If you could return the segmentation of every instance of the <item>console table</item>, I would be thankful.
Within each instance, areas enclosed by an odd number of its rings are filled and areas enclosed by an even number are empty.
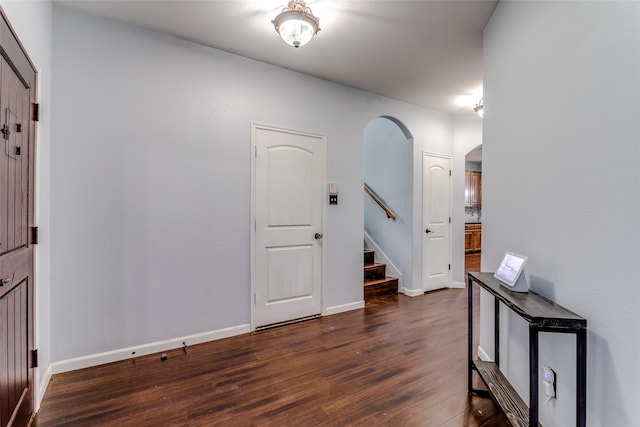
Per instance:
[[[490,273],[469,272],[468,277],[468,389],[470,393],[491,396],[504,412],[513,426],[538,426],[538,338],[539,332],[568,333],[576,335],[576,426],[582,427],[586,426],[586,370],[587,320],[532,291],[525,293],[513,292],[501,285],[501,282]],[[529,407],[525,404],[500,370],[499,333],[499,312],[500,302],[529,323]],[[473,297],[472,286],[475,282],[495,298],[494,319],[494,333],[495,339],[494,362],[474,360],[473,349]],[[489,390],[473,389],[473,371],[477,372]]]

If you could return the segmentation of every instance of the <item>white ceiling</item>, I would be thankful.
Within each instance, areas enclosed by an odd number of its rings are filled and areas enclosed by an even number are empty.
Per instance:
[[[243,56],[399,100],[437,110],[449,114],[470,114],[472,106],[482,94],[482,32],[497,4],[498,0],[444,0],[438,1],[416,0],[409,1],[391,0],[314,0],[306,3],[320,20],[321,32],[307,45],[297,49],[285,44],[276,33],[271,22],[287,2],[282,0],[54,0],[57,4],[122,21]]]

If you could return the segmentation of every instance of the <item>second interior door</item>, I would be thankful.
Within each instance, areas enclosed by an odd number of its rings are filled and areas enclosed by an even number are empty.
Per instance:
[[[0,171],[0,427],[27,425],[33,410],[33,349],[34,289],[33,272],[34,250],[30,229],[33,219],[33,211],[35,150],[34,125],[31,108],[35,83],[35,72],[29,68],[29,74],[18,73],[18,68],[1,56],[0,61],[0,126],[2,130],[0,137]],[[1,39],[2,48],[18,56],[18,51],[10,49],[12,38]],[[0,22],[0,33],[10,35],[6,22]]]
[[[450,158],[443,156],[423,154],[423,236],[422,291],[429,291],[450,286],[450,267],[451,251],[450,247],[451,189]]]

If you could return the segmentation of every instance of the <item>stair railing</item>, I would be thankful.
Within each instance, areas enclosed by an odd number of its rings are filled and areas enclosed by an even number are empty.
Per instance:
[[[396,215],[386,206],[369,186],[365,183],[364,186],[364,191],[371,197],[373,201],[377,203],[381,209],[383,209],[389,219],[396,220]]]

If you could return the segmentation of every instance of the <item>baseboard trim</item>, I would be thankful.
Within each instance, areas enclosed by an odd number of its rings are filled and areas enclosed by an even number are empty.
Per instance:
[[[466,284],[463,282],[452,282],[449,287],[452,288],[459,288],[463,289],[466,288]]]
[[[478,356],[480,360],[485,361],[492,361],[491,357],[487,354],[481,346],[478,346]]]
[[[53,372],[52,364],[49,364],[44,372],[42,378],[38,384],[36,391],[34,406],[34,411],[37,412],[44,397],[48,386],[52,376]]]
[[[328,307],[324,310],[323,315],[331,315],[340,313],[354,310],[364,308],[365,304],[364,300],[351,303]]]
[[[136,346],[105,352],[55,362],[51,364],[51,373],[56,374],[133,358],[182,347],[184,342],[188,345],[193,345],[247,333],[251,332],[251,328],[249,324],[245,324],[232,327],[196,334],[185,336],[167,340]]]
[[[403,287],[402,289],[401,287],[401,292],[407,296],[412,297],[423,295],[425,293],[420,289],[408,289]]]

